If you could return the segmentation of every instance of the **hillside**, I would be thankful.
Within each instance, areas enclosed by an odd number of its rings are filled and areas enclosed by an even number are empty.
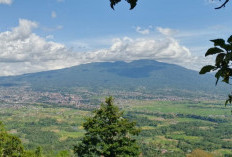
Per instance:
[[[3,86],[28,85],[37,90],[56,90],[72,89],[81,87],[90,90],[88,91],[101,92],[106,90],[115,91],[122,91],[139,92],[153,94],[181,96],[197,96],[206,94],[213,95],[223,95],[229,92],[226,90],[222,83],[215,87],[215,78],[211,75],[199,75],[197,71],[190,70],[176,65],[158,62],[153,60],[138,60],[128,63],[119,61],[114,63],[108,62],[85,64],[64,69],[28,74],[10,77],[0,77],[0,84]]]

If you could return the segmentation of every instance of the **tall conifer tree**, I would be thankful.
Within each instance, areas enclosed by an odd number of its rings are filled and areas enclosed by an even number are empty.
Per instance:
[[[108,97],[110,98],[106,98],[105,105],[103,102],[100,107],[100,108],[94,111],[94,116],[87,119],[83,126],[86,131],[85,135],[81,142],[74,148],[74,152],[80,156],[102,156],[106,157],[127,156],[138,156],[140,152],[135,139],[132,137],[136,135],[141,131],[135,126],[135,122],[131,122],[127,119],[123,118],[123,112],[120,111],[118,107],[113,105],[113,97]]]

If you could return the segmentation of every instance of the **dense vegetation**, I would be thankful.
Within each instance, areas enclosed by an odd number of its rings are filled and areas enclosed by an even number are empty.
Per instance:
[[[132,100],[116,100],[115,104],[124,110],[124,118],[130,119],[132,121],[137,121],[137,125],[141,128],[141,133],[136,139],[143,155],[144,156],[171,156],[176,156],[180,157],[190,153],[194,150],[200,150],[195,152],[197,153],[203,153],[201,150],[203,150],[216,156],[228,156],[232,154],[232,135],[231,114],[227,107],[223,107],[223,102],[176,101],[170,102],[172,101]],[[0,104],[0,121],[4,122],[9,133],[20,137],[25,149],[35,150],[38,146],[42,147],[45,156],[71,156],[73,153],[73,146],[80,142],[84,136],[85,132],[82,126],[83,122],[86,120],[82,117],[91,116],[91,112],[83,109],[74,108],[43,104],[44,105],[36,104],[14,105]]]
[[[6,131],[4,126],[2,122],[0,122],[0,157],[35,157],[41,157],[42,155],[42,151],[41,147],[37,147],[34,151],[31,151],[25,150],[21,140],[16,136],[12,135],[11,135]]]

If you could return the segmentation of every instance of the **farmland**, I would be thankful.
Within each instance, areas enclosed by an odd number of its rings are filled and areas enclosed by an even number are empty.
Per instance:
[[[115,99],[115,104],[125,111],[123,116],[137,122],[137,126],[143,129],[137,139],[144,156],[184,156],[193,150],[200,149],[210,152],[216,156],[232,155],[232,127],[231,123],[232,119],[231,113],[229,107],[224,107],[223,102],[217,101],[194,101],[186,100],[178,101],[146,100],[124,99]],[[64,151],[71,156],[73,147],[80,139],[85,134],[82,125],[85,116],[91,116],[90,109],[98,106],[82,108],[70,106],[61,106],[53,104],[39,103],[19,103],[2,103],[0,105],[0,121],[4,122],[9,133],[14,134],[20,137],[27,149],[34,149],[41,145],[46,156],[56,156],[59,152]],[[104,100],[102,97],[100,101]]]

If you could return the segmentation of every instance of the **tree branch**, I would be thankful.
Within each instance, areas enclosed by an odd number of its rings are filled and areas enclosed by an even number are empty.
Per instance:
[[[226,7],[225,6],[229,1],[230,0],[226,0],[222,5],[214,9],[221,9],[222,7]]]
[[[130,5],[131,6],[130,9],[131,10],[137,5],[137,1],[139,0],[126,0]],[[110,3],[110,5],[113,10],[114,10],[114,6],[118,3],[122,1],[120,0],[110,0],[111,5]]]
[[[114,11],[114,6],[122,0],[110,0],[111,4],[111,7]]]

